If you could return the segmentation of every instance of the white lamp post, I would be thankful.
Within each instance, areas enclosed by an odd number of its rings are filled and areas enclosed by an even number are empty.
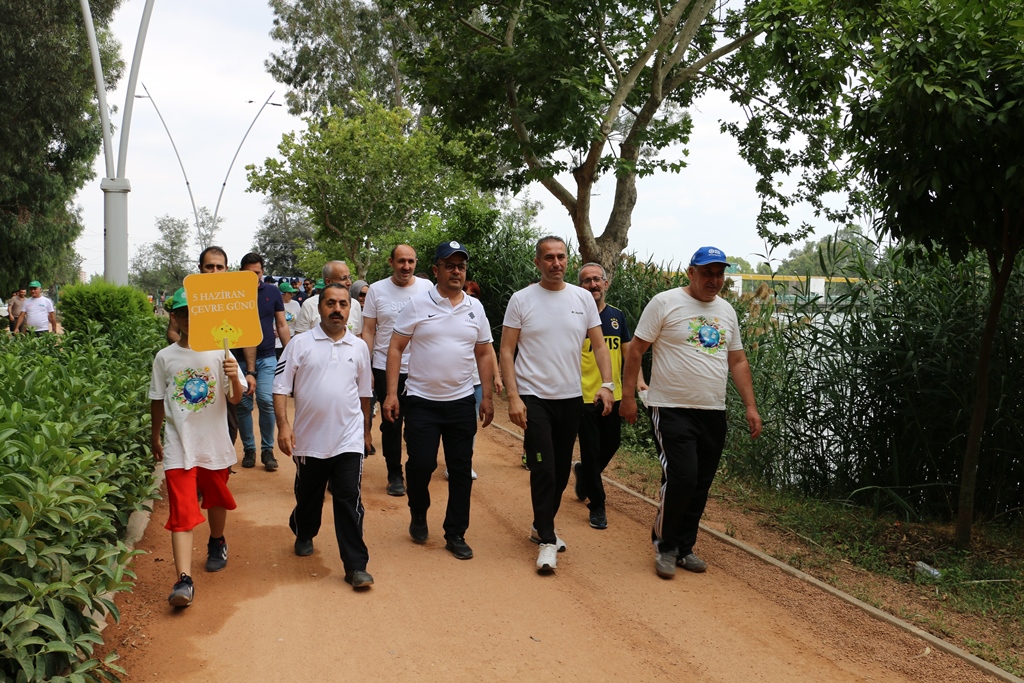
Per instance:
[[[155,0],[146,0],[130,72],[118,151],[118,159],[115,175],[109,117],[105,94],[106,90],[95,30],[88,0],[80,0],[90,49],[97,88],[102,129],[106,176],[101,181],[101,189],[104,193],[104,278],[109,282],[123,285],[128,283],[128,194],[131,188],[125,173],[129,134],[135,94],[143,48]]]

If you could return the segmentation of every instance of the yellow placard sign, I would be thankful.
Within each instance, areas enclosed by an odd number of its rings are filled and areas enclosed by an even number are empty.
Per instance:
[[[253,271],[231,272],[189,275],[185,278],[184,285],[189,311],[189,345],[192,350],[201,351],[257,346],[263,339],[257,304],[259,278]]]

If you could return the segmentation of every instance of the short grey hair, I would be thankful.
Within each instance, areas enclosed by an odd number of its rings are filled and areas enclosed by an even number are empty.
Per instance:
[[[552,235],[548,235],[540,238],[537,242],[535,248],[535,257],[539,259],[541,247],[544,243],[556,241],[563,244],[563,246],[567,247],[566,243],[564,239],[560,237]]]
[[[343,265],[348,268],[348,264],[342,260],[333,260],[328,262],[323,266],[322,273],[322,278],[325,280],[333,278],[331,274],[337,265]]]
[[[602,279],[607,280],[607,274],[605,268],[599,263],[593,262],[589,262],[582,265],[579,271],[577,279],[580,283],[582,280],[582,271],[589,267],[596,267],[600,269]]]

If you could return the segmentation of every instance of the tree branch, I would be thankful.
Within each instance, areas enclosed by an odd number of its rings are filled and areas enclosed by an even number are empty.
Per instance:
[[[622,83],[622,74],[618,64],[613,55],[607,46],[603,38],[602,31],[599,29],[594,32],[594,36],[601,51],[605,57],[609,65],[614,72],[616,77],[616,82],[620,84]],[[603,23],[603,16],[602,18],[602,25]]]
[[[671,92],[693,77],[705,67],[722,57],[737,50],[746,44],[752,41],[764,31],[761,29],[750,32],[728,44],[709,53],[689,66],[679,70],[676,75],[666,82],[664,92]]]
[[[497,45],[501,45],[502,44],[501,40],[480,28],[475,26],[467,20],[460,17],[458,20],[459,24],[482,36]]]

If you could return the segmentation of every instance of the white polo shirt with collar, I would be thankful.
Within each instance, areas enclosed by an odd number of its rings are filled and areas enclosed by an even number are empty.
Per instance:
[[[436,401],[450,401],[472,395],[474,390],[473,372],[476,367],[476,345],[492,343],[490,326],[480,301],[466,294],[458,305],[453,307],[449,299],[442,297],[435,286],[431,288],[412,297],[399,314],[394,326],[394,334],[412,338],[409,344],[409,371],[406,386],[406,394]]]
[[[295,447],[293,455],[297,457],[328,458],[343,453],[364,452],[364,425],[360,399],[372,396],[369,350],[364,342],[349,331],[339,341],[333,341],[318,324],[306,334],[297,335],[285,348],[276,370],[273,386],[273,394],[292,395],[295,401],[295,417],[294,421]]]

